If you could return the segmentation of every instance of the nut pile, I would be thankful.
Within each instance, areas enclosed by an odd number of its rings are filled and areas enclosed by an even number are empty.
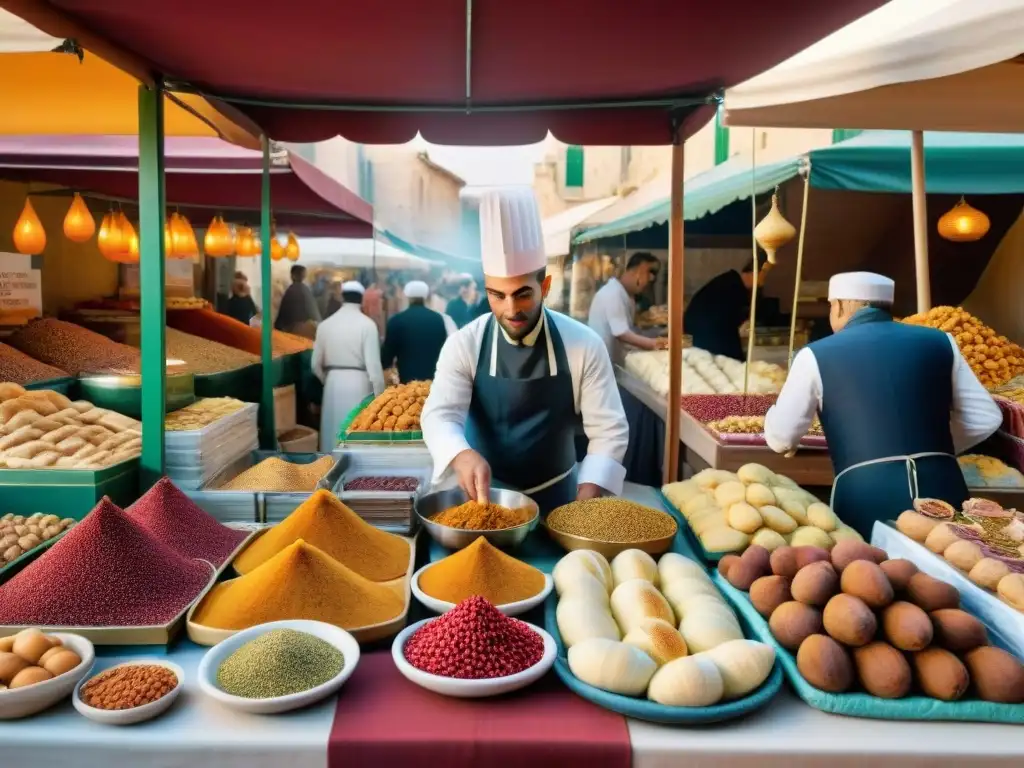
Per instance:
[[[83,702],[90,707],[106,710],[126,710],[152,703],[164,697],[177,687],[179,683],[177,676],[172,670],[163,666],[152,664],[131,664],[113,668],[97,675],[91,679],[82,687],[80,692]]]
[[[712,432],[722,434],[764,434],[765,416],[737,416],[733,415],[716,420],[707,422],[706,427]],[[816,416],[806,434],[819,436],[824,434],[820,422]]]
[[[1024,350],[1004,336],[998,334],[980,320],[959,307],[937,306],[928,311],[903,318],[904,323],[932,327],[952,335],[965,358],[983,385],[990,387],[1001,385],[1024,372]]]
[[[58,536],[75,524],[74,520],[70,518],[61,519],[51,514],[34,513],[28,517],[6,513],[0,520],[0,569],[49,540]]]
[[[7,341],[10,345],[41,362],[67,372],[71,376],[99,373],[110,374],[137,374],[140,369],[140,351],[131,347],[115,342],[102,335],[75,324],[51,318],[44,318],[32,322],[12,334]]]
[[[203,398],[183,408],[168,414],[165,419],[165,431],[186,431],[199,430],[226,416],[230,415],[244,407],[245,403],[234,398],[226,397],[219,398]]]
[[[40,362],[9,345],[0,343],[0,381],[8,381],[23,385],[68,377],[68,373],[58,368]]]
[[[25,687],[46,681],[66,673],[78,667],[82,660],[77,653],[63,646],[61,639],[53,635],[45,635],[38,629],[31,628],[20,631],[17,635],[0,638],[0,696],[5,690]]]
[[[26,391],[14,383],[0,383],[0,467],[12,469],[100,469],[138,456],[141,451],[141,424],[137,421],[112,411],[96,407],[86,401],[71,401],[60,393],[50,390]]]
[[[344,490],[349,491],[411,492],[415,492],[419,485],[419,481],[416,477],[402,476],[365,476],[346,481],[344,485]]]
[[[575,501],[553,510],[547,518],[547,524],[550,529],[567,534],[612,543],[634,543],[667,537],[676,534],[677,525],[674,519],[664,512],[623,499],[610,497]]]
[[[330,456],[324,456],[311,463],[305,464],[292,463],[277,457],[270,457],[241,473],[220,487],[224,491],[294,492],[313,492],[319,481],[334,466],[334,459]]]
[[[1024,703],[1024,664],[1012,654],[990,645],[984,623],[959,608],[960,596],[954,587],[919,571],[912,561],[888,558],[883,550],[855,540],[838,543],[830,552],[813,546],[781,547],[770,553],[762,547],[751,547],[740,557],[731,554],[719,562],[719,571],[736,589],[749,590],[751,603],[767,619],[771,633],[779,644],[795,654],[799,673],[816,688],[837,694],[860,687],[872,696],[887,699],[903,698],[916,689],[926,697],[953,702],[966,696],[1001,703]]]
[[[179,360],[184,362],[186,371],[198,375],[216,374],[239,369],[258,363],[260,359],[254,354],[170,328],[166,332],[166,355],[168,360]]]
[[[343,654],[333,645],[309,633],[288,629],[269,631],[241,646],[225,659],[217,671],[216,677],[217,685],[228,694],[251,699],[273,698],[308,691],[333,679],[343,670],[345,662]]]
[[[543,658],[544,642],[540,635],[523,622],[503,615],[490,603],[482,597],[476,596],[463,601],[442,616],[425,624],[410,637],[404,648],[405,659],[414,667],[430,674],[457,679],[489,679],[508,676],[521,672],[537,664]]]
[[[415,381],[388,388],[376,398],[358,415],[349,428],[348,432],[403,432],[418,431],[420,427],[420,416],[424,404],[430,392],[430,381]]]

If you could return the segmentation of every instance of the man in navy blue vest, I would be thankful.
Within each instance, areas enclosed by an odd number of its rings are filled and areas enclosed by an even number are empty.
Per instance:
[[[818,412],[826,436],[835,474],[831,504],[839,518],[869,539],[874,521],[894,519],[917,498],[939,498],[959,508],[969,494],[955,456],[989,437],[1001,424],[1001,412],[966,362],[952,337],[938,330],[895,322],[891,314],[894,292],[893,280],[873,273],[857,272],[834,275],[829,285],[830,321],[835,334],[810,345],[795,356],[786,382],[775,406],[769,410],[765,422],[765,439],[774,451],[785,454],[795,449]]]

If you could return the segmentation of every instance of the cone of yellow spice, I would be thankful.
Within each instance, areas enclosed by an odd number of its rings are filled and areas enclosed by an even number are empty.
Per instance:
[[[388,581],[402,577],[409,570],[410,556],[410,545],[405,539],[380,530],[368,524],[329,491],[319,489],[297,508],[283,521],[256,538],[234,561],[234,568],[240,574],[248,574],[297,541],[303,540],[366,579],[376,582]]]
[[[537,595],[544,589],[546,582],[544,575],[541,571],[500,551],[481,536],[469,546],[432,565],[419,575],[419,588],[430,597],[455,604],[474,596],[482,596],[494,605],[504,605],[528,599]]]
[[[347,630],[362,628],[386,622],[398,617],[404,609],[404,599],[393,586],[375,583],[359,575],[311,544],[298,539],[244,576],[217,584],[196,608],[191,620],[195,624],[216,629],[239,630],[264,623],[285,620],[314,620],[332,624]]]

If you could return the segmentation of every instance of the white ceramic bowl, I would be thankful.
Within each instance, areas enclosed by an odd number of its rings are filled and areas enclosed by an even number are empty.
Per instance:
[[[185,681],[184,671],[180,666],[164,659],[152,658],[142,658],[115,665],[104,670],[100,674],[115,669],[132,666],[161,666],[173,672],[177,678],[177,685],[168,693],[156,701],[129,709],[119,710],[106,710],[90,706],[81,699],[81,689],[93,676],[85,677],[75,687],[73,698],[73,705],[80,714],[96,722],[108,725],[130,725],[153,719],[168,710],[182,691]]]
[[[508,616],[518,616],[543,603],[554,587],[551,575],[545,574],[545,585],[541,592],[528,599],[496,606],[500,612]],[[455,607],[455,604],[432,597],[421,590],[419,584],[420,575],[437,563],[431,563],[419,569],[414,575],[411,582],[412,592],[419,602],[434,612],[442,614]]]
[[[95,658],[94,646],[89,640],[78,635],[56,632],[51,634],[60,638],[64,646],[78,654],[83,659],[77,667],[57,677],[31,686],[0,692],[0,720],[20,718],[38,713],[56,704],[72,693],[79,681],[88,675],[93,666]]]
[[[556,658],[556,646],[553,638],[545,631],[531,624],[526,624],[543,638],[544,648],[542,659],[532,667],[513,675],[497,678],[474,680],[448,678],[424,672],[411,665],[404,656],[404,646],[415,631],[433,619],[427,619],[409,626],[396,637],[392,647],[392,655],[395,663],[402,675],[412,682],[436,693],[456,698],[479,698],[496,696],[523,688],[535,682],[550,670]]]
[[[261,624],[239,632],[215,645],[203,656],[198,669],[199,687],[205,694],[227,706],[245,712],[259,714],[275,714],[297,709],[310,705],[338,691],[354,672],[360,659],[360,651],[358,643],[350,633],[336,626],[321,622],[305,620],[289,620]],[[265,699],[253,699],[232,695],[222,690],[215,681],[222,662],[243,645],[270,630],[289,629],[310,634],[329,643],[341,651],[344,658],[344,666],[341,672],[330,680],[307,691]]]

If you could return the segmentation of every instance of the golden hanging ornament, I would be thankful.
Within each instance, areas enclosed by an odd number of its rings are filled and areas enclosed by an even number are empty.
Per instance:
[[[96,228],[95,220],[80,194],[76,192],[64,220],[63,229],[65,236],[73,242],[82,243],[86,242],[95,234]]]
[[[97,238],[97,245],[100,252],[107,259],[113,261],[119,261],[119,255],[121,251],[121,234],[119,217],[112,209],[102,219]]]
[[[272,261],[280,261],[284,256],[284,249],[275,233],[271,237],[271,257]]]
[[[287,259],[294,262],[298,260],[300,256],[300,249],[298,241],[294,233],[289,232],[287,238],[287,243],[285,247],[285,255]]]
[[[796,235],[796,228],[787,221],[780,211],[778,205],[778,197],[777,192],[772,195],[772,203],[770,211],[756,226],[753,233],[756,241],[767,255],[768,263],[776,264],[776,251],[791,241]]]
[[[211,257],[226,257],[232,255],[234,248],[233,237],[230,229],[221,216],[215,216],[208,227],[204,239],[204,253]]]
[[[38,255],[46,248],[46,234],[42,224],[31,203],[29,198],[26,198],[25,205],[16,223],[13,234],[14,244],[19,253],[30,255]]]
[[[971,242],[979,240],[986,235],[990,227],[990,221],[987,215],[966,203],[965,199],[961,197],[960,201],[949,211],[940,218],[937,224],[938,234],[945,239],[954,242]]]
[[[133,225],[123,211],[117,213],[117,220],[120,236],[118,256],[118,261],[128,264],[139,262],[139,239],[136,231]]]
[[[250,257],[254,255],[253,248],[253,241],[251,228],[243,226],[239,226],[236,230],[235,239],[235,244],[236,254],[240,257]]]

